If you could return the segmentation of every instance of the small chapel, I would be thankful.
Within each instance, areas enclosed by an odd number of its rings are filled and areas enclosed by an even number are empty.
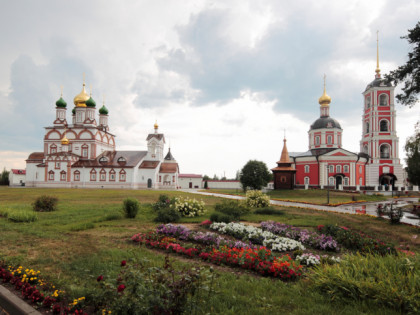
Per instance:
[[[104,103],[97,112],[96,103],[86,91],[85,83],[83,83],[82,91],[74,97],[74,107],[71,112],[71,124],[67,120],[67,104],[61,95],[60,99],[56,102],[56,117],[52,126],[45,127],[44,145],[43,151],[31,153],[26,161],[26,187],[82,188],[167,189],[174,189],[178,188],[179,165],[173,156],[169,147],[167,154],[164,157],[165,143],[164,134],[159,132],[157,121],[154,125],[154,132],[147,135],[147,150],[139,151],[121,151],[116,149],[115,135],[111,133],[108,123],[109,112]]]

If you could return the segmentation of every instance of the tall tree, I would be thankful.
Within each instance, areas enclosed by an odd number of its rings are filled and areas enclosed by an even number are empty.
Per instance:
[[[397,101],[410,107],[416,104],[420,90],[420,22],[418,22],[414,28],[408,31],[408,35],[401,37],[408,40],[408,41],[412,46],[412,50],[408,54],[408,59],[407,63],[390,72],[386,77],[387,80],[396,84],[403,82],[402,93],[396,95]]]
[[[9,171],[7,171],[4,167],[4,169],[0,175],[0,185],[9,185]]]
[[[415,132],[412,136],[407,139],[405,146],[405,150],[407,154],[406,163],[407,161],[407,174],[409,182],[414,185],[420,185],[420,122],[418,122],[415,127]]]
[[[240,181],[245,192],[249,188],[259,190],[263,187],[265,187],[271,178],[270,173],[265,163],[261,161],[253,160],[249,160],[242,169],[240,175]]]

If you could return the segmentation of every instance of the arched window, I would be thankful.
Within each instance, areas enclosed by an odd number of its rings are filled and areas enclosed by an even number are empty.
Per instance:
[[[92,169],[90,172],[90,181],[96,181],[96,173],[97,173],[95,169]]]
[[[332,143],[332,137],[333,136],[329,135],[327,137],[327,144],[331,145]]]
[[[126,173],[124,169],[122,169],[119,173],[119,180],[123,182],[126,181]]]
[[[368,153],[368,147],[366,144],[363,148],[363,153],[369,154]]]
[[[48,179],[52,181],[54,180],[54,171],[50,170],[52,171],[49,171],[48,175]]]
[[[387,106],[388,104],[388,95],[386,94],[380,94],[379,99],[379,105],[382,106]]]
[[[349,184],[349,179],[350,178],[346,177],[344,179],[344,186],[348,186]]]
[[[388,128],[388,120],[381,120],[380,123],[380,131],[389,131]]]
[[[369,133],[369,126],[370,128],[369,122],[366,122],[366,126],[365,124],[366,128],[366,133]]]
[[[329,172],[332,173],[334,172],[334,165],[329,165]]]
[[[344,165],[343,167],[343,171],[344,173],[348,173],[349,171],[349,165]]]
[[[337,165],[336,167],[336,171],[337,173],[341,173],[341,165]]]
[[[60,172],[60,180],[62,181],[66,181],[66,173],[64,170]]]
[[[80,181],[80,171],[76,170],[74,173],[74,181]]]
[[[329,177],[329,184],[327,185],[331,186],[334,186],[334,177]]]
[[[309,173],[310,171],[310,166],[309,165],[305,165],[304,169],[305,171],[305,173]]]
[[[388,144],[384,144],[380,146],[380,157],[383,158],[389,158],[390,156],[390,149]]]
[[[115,181],[115,170],[113,169],[111,169],[109,173],[109,180],[111,181]]]
[[[368,96],[366,98],[366,108],[370,108],[371,104],[371,98],[372,97]]]
[[[100,163],[107,163],[108,162],[108,158],[104,156],[102,156],[99,160]]]
[[[305,185],[309,185],[310,183],[310,178],[309,177],[305,177],[304,179],[304,183]]]
[[[82,157],[87,158],[88,156],[88,145],[84,144],[84,146],[83,144],[81,148],[82,150]]]
[[[315,139],[315,143],[316,145],[320,145],[320,136],[316,136]]]
[[[57,146],[54,144],[50,146],[50,154],[53,154],[57,152]]]
[[[100,181],[105,181],[106,179],[106,171],[103,169],[101,169],[100,174]]]

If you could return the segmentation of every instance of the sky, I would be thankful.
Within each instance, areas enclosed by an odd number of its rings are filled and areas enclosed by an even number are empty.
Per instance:
[[[169,0],[131,1],[0,0],[0,118],[0,168],[25,168],[25,160],[31,152],[43,150],[44,127],[51,126],[55,118],[55,103],[63,89],[63,98],[68,103],[67,120],[71,121],[73,98],[82,90],[83,74],[98,108],[104,103],[109,111],[110,132],[116,135],[116,145],[118,150],[147,150],[146,138],[157,121],[171,151],[180,166],[180,172],[232,178],[250,159],[264,161],[270,169],[275,166],[280,157],[285,134],[289,152],[305,152],[308,148],[308,132],[310,125],[320,116],[318,98],[322,95],[324,73],[326,77],[327,93],[331,96],[330,115],[339,121],[343,129],[343,149],[359,153],[362,128],[363,90],[374,78],[376,63],[376,36],[379,29],[379,54],[381,73],[385,74],[406,62],[410,47],[405,39],[400,38],[417,24],[420,14],[420,1],[365,0],[327,1],[240,0],[206,1],[193,0],[173,1]],[[420,104],[410,108],[397,104],[397,134],[400,140],[400,159],[404,164],[405,153],[403,149],[406,138],[414,133],[414,125],[420,118]]]

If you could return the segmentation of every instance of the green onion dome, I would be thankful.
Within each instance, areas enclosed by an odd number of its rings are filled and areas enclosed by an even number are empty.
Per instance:
[[[60,99],[55,102],[57,103],[55,103],[57,107],[64,108],[66,108],[67,104],[61,96]]]
[[[96,103],[92,98],[91,96],[86,102],[86,106],[89,107],[94,107],[92,108],[96,107]]]
[[[72,110],[72,114],[75,115],[76,111],[74,107]]]
[[[105,106],[104,104],[99,110],[99,113],[103,115],[108,115],[108,110]]]

